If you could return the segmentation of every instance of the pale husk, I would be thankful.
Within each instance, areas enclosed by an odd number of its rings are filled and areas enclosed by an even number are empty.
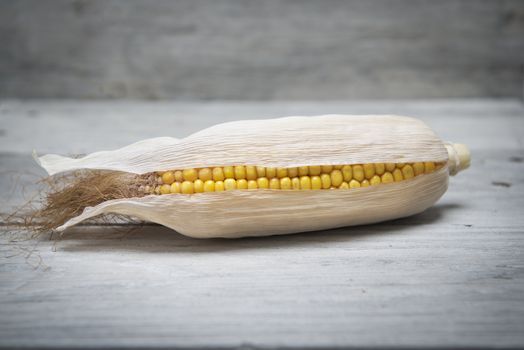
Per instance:
[[[416,119],[396,116],[358,116],[329,115],[314,117],[291,117],[267,120],[241,121],[217,125],[180,140],[166,137],[145,140],[114,151],[98,152],[77,160],[56,155],[46,155],[39,158],[40,164],[51,174],[80,169],[104,169],[139,174],[163,170],[234,165],[249,165],[283,167],[314,165],[432,161],[447,162],[448,153],[443,143],[428,126]],[[82,214],[68,221],[57,229],[63,230],[91,217],[108,213],[128,215],[167,226],[185,235],[202,238],[255,236],[281,234],[324,229],[377,222],[411,215],[422,211],[437,201],[447,189],[449,167],[445,166],[436,172],[397,183],[349,190],[295,191],[270,190],[234,191],[188,195],[172,194],[110,200],[84,210]]]

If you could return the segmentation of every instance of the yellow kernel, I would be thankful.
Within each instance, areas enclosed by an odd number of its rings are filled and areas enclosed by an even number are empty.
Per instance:
[[[198,178],[204,182],[212,179],[213,177],[212,170],[209,168],[203,168],[198,170]]]
[[[307,176],[309,173],[309,168],[306,166],[300,166],[302,167],[298,167],[298,175],[301,176]]]
[[[343,165],[334,165],[334,169],[339,170],[341,170],[343,167]]]
[[[244,166],[235,166],[234,169],[235,179],[245,179],[246,177],[246,171]]]
[[[272,167],[267,167],[266,170],[266,177],[269,179],[276,177],[276,168]]]
[[[424,163],[420,162],[415,162],[417,163],[413,163],[413,168],[415,176],[417,176],[424,173]]]
[[[402,168],[402,172],[404,179],[409,179],[414,177],[414,171],[412,166],[408,164],[407,164]]]
[[[167,184],[162,184],[164,185],[160,186],[160,193],[163,194],[170,194],[171,192],[171,185]]]
[[[312,176],[311,179],[311,188],[314,190],[318,190],[322,189],[322,182],[320,177],[318,176]]]
[[[223,169],[224,175],[226,179],[231,178],[229,179],[234,179],[235,175],[234,167],[232,166],[224,166]],[[227,190],[227,185],[226,188]]]
[[[325,166],[321,166],[321,172],[326,174],[330,174],[333,169],[333,166],[332,165],[329,165]]]
[[[402,181],[403,179],[402,171],[398,168],[394,170],[392,174],[393,174],[394,180],[397,182]]]
[[[248,180],[248,189],[252,190],[253,189],[258,189],[257,181],[255,180]]]
[[[394,180],[393,175],[389,172],[385,172],[381,177],[381,182],[384,183],[390,183],[394,182]]]
[[[182,182],[184,181],[183,176],[183,174],[181,170],[178,170],[174,172],[174,176],[176,181],[181,183]]]
[[[200,193],[204,192],[204,182],[202,180],[198,179],[196,180],[195,180],[193,184],[194,188],[194,192],[196,193]]]
[[[194,192],[194,187],[193,182],[189,181],[183,181],[181,185],[181,193],[186,194],[193,194]]]
[[[248,189],[248,183],[246,179],[238,179],[237,182],[237,188],[240,189]]]
[[[181,191],[181,183],[179,182],[173,182],[170,189],[171,193],[180,193]]]
[[[343,175],[344,181],[348,182],[352,179],[353,175],[352,168],[350,165],[344,165],[341,170]]]
[[[396,163],[396,167],[400,169],[401,169],[407,164],[405,163]]]
[[[292,189],[292,185],[291,180],[289,177],[285,177],[280,179],[280,188],[283,190],[288,190]]]
[[[360,165],[354,165],[352,168],[353,174],[353,178],[358,181],[361,181],[365,178],[364,171],[363,167]]]
[[[357,188],[361,187],[360,181],[359,183],[358,181],[353,179],[349,183],[349,187],[352,188]]]
[[[375,173],[378,175],[382,175],[385,171],[385,164],[383,163],[376,163],[375,166]]]
[[[185,181],[194,181],[198,178],[198,174],[196,170],[197,169],[191,168],[187,169],[184,169],[183,172],[183,176]]]
[[[337,188],[342,189],[349,189],[349,185],[348,183],[344,181],[345,182],[342,182],[340,186]]]
[[[331,186],[331,176],[328,174],[321,174],[320,178],[322,183],[322,188],[325,189],[329,189]]]
[[[298,168],[296,167],[291,167],[293,168],[288,168],[288,177],[293,178],[293,177],[297,177],[298,175]]]
[[[166,184],[170,185],[171,184],[175,181],[175,178],[173,172],[169,171],[165,172],[164,173],[162,176],[161,175],[163,183]]]
[[[259,178],[261,177],[265,177],[266,175],[266,169],[265,167],[261,167],[257,166],[256,169],[257,173],[257,177]]]
[[[424,165],[425,169],[425,173],[430,173],[434,171],[435,169],[435,164],[432,162],[425,162]]]
[[[288,176],[288,173],[287,168],[283,168],[279,167],[281,168],[277,168],[276,173],[278,178],[283,178]]]
[[[271,178],[269,182],[269,188],[272,189],[280,189],[280,182],[278,178]]]
[[[291,179],[292,187],[293,190],[300,190],[300,179],[297,177],[295,177]]]
[[[209,181],[205,181],[204,186],[204,192],[214,192],[215,190],[215,182],[212,180],[207,180]]]
[[[225,178],[223,170],[221,167],[216,167],[212,169],[213,176],[213,180],[216,181],[223,181]]]
[[[214,189],[216,193],[217,192],[224,191],[225,190],[224,183],[223,181],[217,181],[216,180],[215,185]]]
[[[261,177],[257,179],[257,182],[258,188],[263,189],[268,189],[269,187],[269,180],[265,177]]]
[[[367,163],[369,164],[364,164],[363,166],[365,178],[368,179],[372,178],[375,173],[375,167],[373,163]]]
[[[361,183],[361,187],[368,187],[370,184],[368,180],[366,179],[364,179]]]
[[[321,171],[321,166],[309,166],[309,175],[320,175]]]
[[[246,179],[249,180],[256,180],[257,176],[257,171],[255,166],[246,166]]]
[[[392,172],[396,167],[395,163],[387,163],[386,162],[385,167],[388,172]]]
[[[304,176],[300,177],[300,188],[303,190],[310,190],[311,188],[311,180],[309,176]]]
[[[340,185],[343,181],[344,180],[342,172],[339,170],[332,170],[332,171],[330,175],[331,181],[331,185],[336,187],[340,186]]]
[[[370,180],[370,184],[373,185],[377,185],[381,183],[381,179],[380,176],[376,175],[374,175]]]
[[[161,177],[165,172],[166,171],[158,171],[157,170],[156,175]]]
[[[234,190],[237,189],[237,183],[235,179],[231,178],[226,178],[228,179],[224,180],[224,187],[226,191],[230,190]]]

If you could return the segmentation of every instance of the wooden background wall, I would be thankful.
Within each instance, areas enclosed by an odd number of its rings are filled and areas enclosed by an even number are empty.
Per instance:
[[[477,97],[521,97],[524,72],[524,1],[460,0],[396,0],[347,1],[339,0],[182,0],[178,1],[114,0],[73,1],[69,0],[0,0],[0,98],[79,98],[200,99],[238,99],[242,100],[388,98]]]

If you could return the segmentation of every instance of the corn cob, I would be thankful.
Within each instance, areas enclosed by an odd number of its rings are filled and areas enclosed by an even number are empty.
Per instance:
[[[72,159],[54,155],[39,157],[39,163],[51,174],[81,169],[97,169],[122,173],[121,182],[115,181],[115,187],[132,188],[130,197],[106,196],[103,201],[85,207],[82,213],[75,213],[57,228],[63,230],[93,216],[110,213],[127,215],[162,224],[191,237],[236,237],[292,233],[376,222],[415,214],[432,205],[447,189],[448,177],[469,166],[469,151],[461,144],[445,144],[424,124],[416,119],[394,116],[352,116],[330,115],[315,117],[294,117],[220,124],[180,140],[169,138],[150,139],[110,152],[97,152],[80,159]]]

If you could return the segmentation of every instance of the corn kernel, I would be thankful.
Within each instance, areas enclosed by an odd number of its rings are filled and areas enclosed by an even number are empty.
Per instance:
[[[352,167],[353,173],[353,178],[358,181],[362,181],[365,177],[364,172],[362,165],[355,165]]]
[[[402,171],[398,168],[394,170],[393,173],[394,180],[397,182],[402,181],[403,179]]]
[[[280,188],[283,190],[288,190],[292,189],[292,185],[291,180],[289,177],[284,177],[280,179]]]
[[[425,169],[425,173],[430,173],[434,171],[435,169],[435,164],[432,162],[425,162],[424,165]]]
[[[276,173],[278,178],[283,178],[288,176],[288,173],[287,168],[277,168]]]
[[[261,177],[257,179],[257,182],[258,188],[263,189],[268,189],[269,187],[269,180],[265,177]]]
[[[248,189],[252,190],[254,189],[258,189],[257,181],[255,180],[248,180]]]
[[[395,163],[387,163],[386,162],[385,167],[388,172],[392,172],[396,167]]]
[[[322,182],[320,177],[318,176],[312,176],[311,179],[311,188],[314,190],[318,190],[322,189]]]
[[[266,175],[266,168],[264,167],[257,166],[256,169],[257,173],[257,177],[259,178],[261,177],[265,177]]]
[[[164,173],[162,176],[161,175],[163,183],[166,184],[171,185],[175,180],[175,178],[173,172],[169,171],[165,172]]]
[[[367,163],[369,164],[364,164],[363,166],[365,178],[368,179],[372,178],[375,173],[375,167],[373,163]]]
[[[183,181],[181,185],[181,193],[186,194],[193,194],[194,192],[194,187],[193,182],[189,181]]]
[[[321,171],[321,167],[319,166],[309,166],[309,175],[320,175]]]
[[[344,181],[348,182],[352,179],[353,175],[352,168],[350,165],[344,165],[342,168],[342,172],[344,180]]]
[[[179,182],[173,182],[170,189],[171,193],[180,193],[181,191],[181,183]]]
[[[370,184],[373,185],[377,185],[381,183],[381,179],[380,176],[376,175],[374,175],[370,180]]]
[[[394,182],[394,178],[392,174],[389,172],[385,172],[381,177],[381,182],[386,184]]]
[[[270,179],[269,184],[269,188],[272,189],[280,189],[280,183],[279,179],[275,177],[275,178]]]
[[[339,170],[341,170],[343,167],[343,165],[334,165],[334,169]]]
[[[293,190],[300,190],[300,179],[297,177],[295,177],[291,179],[292,187]]]
[[[413,163],[413,168],[415,176],[417,176],[424,173],[424,163],[420,162],[417,162]]]
[[[269,179],[276,177],[276,168],[272,167],[267,167],[266,170],[266,177]]]
[[[198,174],[196,170],[196,169],[193,168],[183,169],[183,176],[185,181],[194,181],[198,178]]]
[[[305,166],[300,166],[302,167],[298,167],[298,175],[301,176],[307,176],[309,173],[309,167]]]
[[[400,169],[401,169],[407,164],[405,163],[396,163],[396,167]]]
[[[412,166],[408,164],[407,164],[402,168],[402,172],[404,179],[409,179],[414,177],[414,171]]]
[[[348,182],[344,182],[346,181],[342,182],[340,186],[337,188],[342,189],[349,189],[349,185]]]
[[[248,183],[246,179],[238,179],[237,182],[237,189],[248,189]]]
[[[231,178],[226,178],[228,179],[224,180],[224,187],[226,191],[230,190],[234,190],[237,189],[237,183],[235,179]]]
[[[193,184],[194,188],[194,192],[196,193],[200,193],[204,192],[204,182],[202,180],[198,179],[196,180],[195,180]]]
[[[235,175],[234,168],[233,166],[224,166],[223,169],[224,175],[226,179],[231,178],[229,179],[234,179]],[[227,185],[226,188],[227,190]]]
[[[246,177],[246,171],[244,166],[235,166],[234,169],[235,179],[245,179]]]
[[[368,180],[366,179],[364,179],[361,183],[361,187],[366,187],[370,186],[370,184]]]
[[[214,192],[215,190],[215,182],[212,180],[207,180],[209,181],[205,181],[204,186],[204,192]]]
[[[320,179],[321,177],[322,184],[322,188],[325,189],[329,189],[331,186],[331,176],[328,174],[321,174]]]
[[[383,163],[376,163],[375,166],[375,173],[378,175],[382,175],[385,171],[385,164]]]
[[[255,166],[246,166],[246,179],[249,180],[256,180],[257,176],[257,171]]]
[[[163,194],[170,194],[171,192],[171,185],[167,184],[162,184],[164,185],[160,186],[160,193]]]
[[[329,165],[327,166],[321,166],[321,172],[326,174],[330,174],[333,169],[333,166]]]
[[[293,177],[297,177],[298,175],[298,168],[296,167],[292,167],[294,168],[288,168],[288,177],[293,178]]]
[[[156,186],[154,190],[154,193],[158,195],[161,194],[160,191],[161,186]]]
[[[214,188],[215,192],[220,192],[225,190],[224,182],[222,181],[217,181],[215,182],[215,186]]]
[[[300,177],[300,188],[303,190],[310,190],[311,188],[311,180],[309,176],[304,176]]]
[[[357,188],[361,187],[360,181],[359,183],[358,181],[353,179],[349,183],[349,187],[352,188]]]
[[[216,181],[223,181],[225,178],[224,171],[223,173],[223,168],[219,167],[214,167],[212,171],[213,175],[213,180]]]
[[[203,168],[198,171],[198,178],[204,182],[212,179],[213,177],[212,170],[209,168]]]
[[[330,175],[331,181],[331,185],[336,187],[340,186],[340,185],[343,181],[344,180],[342,172],[339,170],[332,170],[332,171]]]

